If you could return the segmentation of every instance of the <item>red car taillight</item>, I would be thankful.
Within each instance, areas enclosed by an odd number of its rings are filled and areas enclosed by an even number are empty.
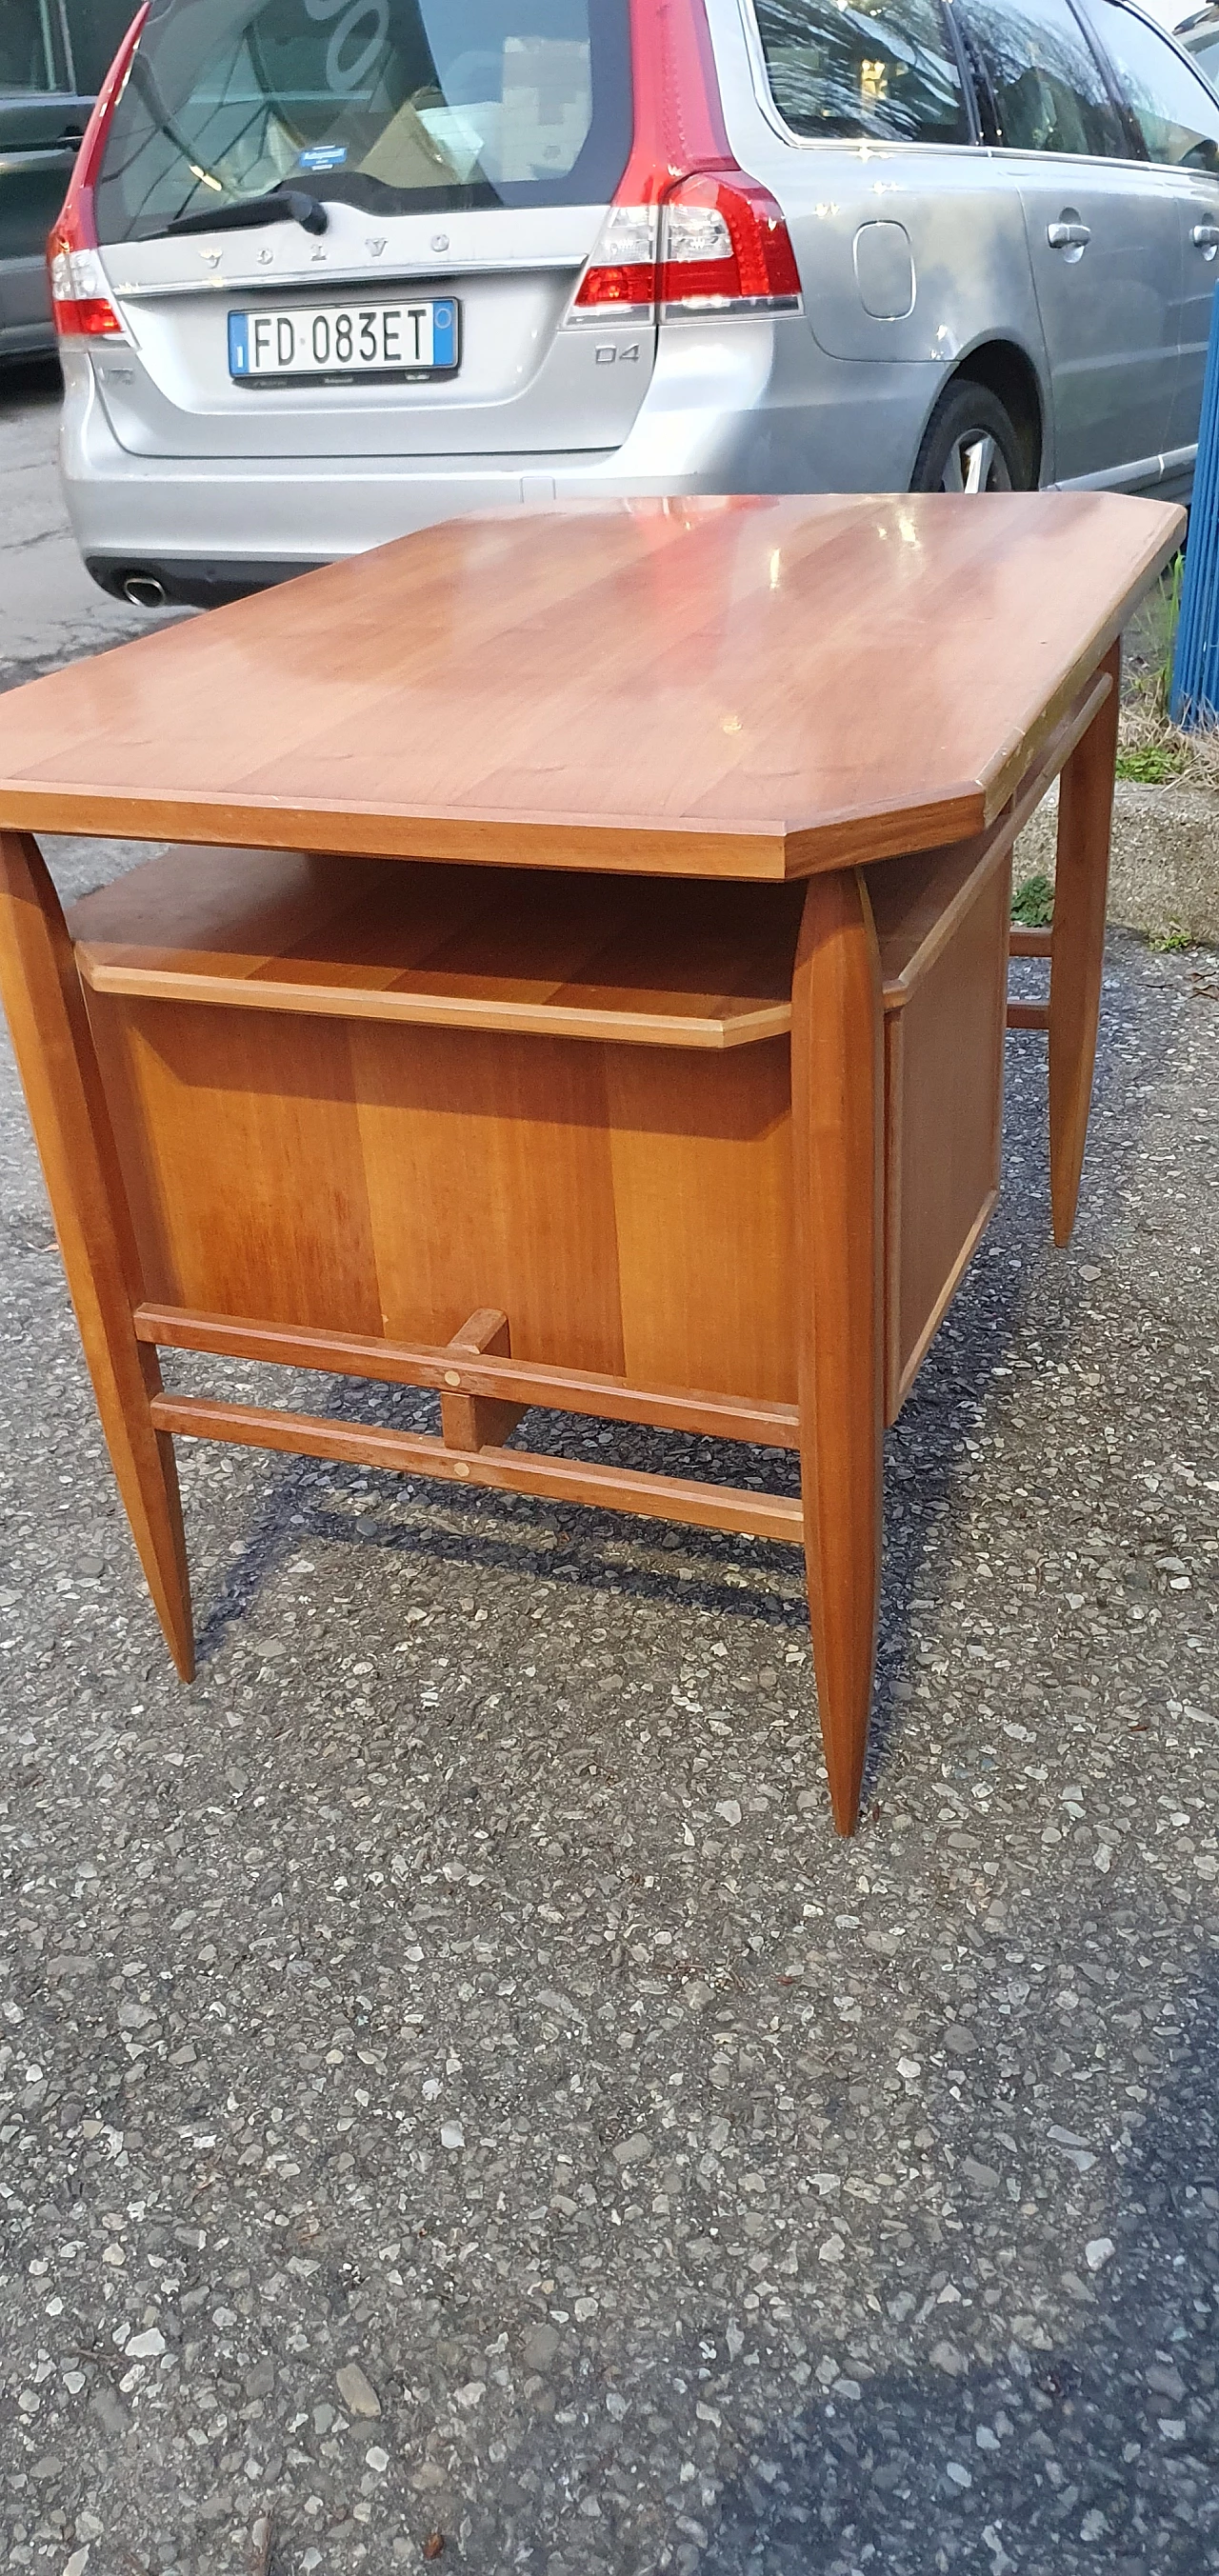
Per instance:
[[[574,300],[571,319],[650,316],[656,307],[686,313],[793,309],[799,303],[800,283],[794,252],[781,211],[769,192],[740,169],[729,148],[703,0],[631,0],[634,130],[631,155]]]
[[[729,180],[701,172],[679,183],[663,204],[658,294],[661,305],[702,306],[723,302],[788,308],[799,302],[800,280],[791,241],[779,208],[768,191],[738,171]]]
[[[124,325],[109,295],[97,251],[94,193],[112,117],[125,84],[150,2],[145,0],[122,42],[99,91],[70,180],[63,207],[47,243],[54,325],[60,336],[95,336],[121,333]]]

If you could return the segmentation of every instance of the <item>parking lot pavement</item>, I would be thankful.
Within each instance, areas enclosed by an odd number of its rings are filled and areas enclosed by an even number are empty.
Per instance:
[[[203,1655],[190,1691],[170,1673],[110,1483],[8,1054],[0,1116],[0,1663],[4,1678],[0,2487],[7,2565],[60,2572],[391,2569],[431,2562],[543,2576],[939,2576],[1199,2576],[1219,2563],[1216,2365],[1219,2294],[1219,1787],[1216,1090],[1219,968],[1209,955],[1157,955],[1118,935],[1109,954],[1097,1102],[1075,1246],[1049,1247],[1040,1042],[1010,1041],[1008,1188],[988,1241],[887,1448],[888,1544],[879,1701],[863,1831],[836,1844],[820,1775],[798,1561],[763,1546],[279,1458],[184,1447],[183,1479]],[[687,1472],[696,1449],[615,1429],[624,1453]],[[425,1418],[426,1398],[374,1391],[383,1419]],[[98,860],[61,846],[58,870],[81,886]],[[207,1364],[208,1383],[246,1390],[257,1373]],[[708,1468],[773,1475],[773,1453]]]
[[[0,688],[11,687],[68,659],[135,636],[160,621],[107,597],[84,570],[65,518],[55,465],[55,444],[59,405],[58,368],[53,362],[0,366]]]

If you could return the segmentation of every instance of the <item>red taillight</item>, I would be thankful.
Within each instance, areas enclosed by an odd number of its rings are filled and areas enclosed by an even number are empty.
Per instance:
[[[764,188],[738,171],[730,179],[700,173],[680,183],[665,200],[662,215],[659,297],[662,305],[697,306],[723,302],[789,306],[799,301],[800,281],[790,237],[777,203]]]
[[[800,284],[793,248],[780,209],[768,191],[738,168],[728,143],[703,0],[631,0],[634,130],[631,155],[572,305],[572,319],[669,311],[788,309],[799,303]]]
[[[150,5],[145,0],[122,42],[102,84],[82,141],[61,212],[47,243],[54,324],[59,335],[92,337],[123,332],[123,322],[108,294],[98,251],[94,193],[111,119],[124,86]]]
[[[606,217],[573,303],[573,318],[614,309],[629,314],[650,313],[657,299],[658,276],[659,210],[657,203],[637,205],[616,202]]]
[[[58,228],[52,236],[49,253],[52,282],[52,312],[56,331],[62,336],[94,336],[122,333],[124,325],[115,307],[106,293],[90,293],[94,281],[100,283],[100,266],[93,252],[74,253],[63,247]]]

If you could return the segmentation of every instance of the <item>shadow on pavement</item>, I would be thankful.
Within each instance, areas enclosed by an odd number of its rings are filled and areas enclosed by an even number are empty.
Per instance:
[[[1019,1037],[1008,1046],[1004,1191],[988,1237],[886,1443],[885,1545],[877,1676],[864,1787],[865,1811],[883,1787],[891,1747],[909,1723],[900,1688],[908,1675],[912,1602],[928,1575],[928,1554],[958,1516],[971,1447],[991,1407],[994,1369],[1011,1359],[1036,1285],[1052,1289],[1038,1323],[1043,1362],[1056,1362],[1069,1347],[1081,1288],[1080,1272],[1050,1242],[1045,1052],[1042,1043]],[[515,1567],[535,1545],[538,1575],[592,1588],[621,1576],[640,1597],[680,1598],[690,1608],[729,1617],[768,1618],[803,1643],[808,1622],[799,1552],[688,1529],[679,1533],[586,1511],[421,1486],[422,1510],[406,1521],[319,1507],[316,1464],[288,1462],[199,1624],[200,1661],[216,1656],[286,1557],[312,1540],[440,1566]],[[1103,1115],[1129,1049],[1129,1016],[1146,1004],[1143,990],[1111,978],[1099,1044],[1094,1116],[1106,1125],[1103,1203],[1098,1183],[1099,1132],[1085,1176],[1080,1228],[1117,1203],[1127,1168],[1139,1151],[1143,1120],[1126,1105],[1115,1129]],[[612,1454],[624,1464],[739,1482],[760,1467],[766,1486],[793,1491],[799,1486],[795,1460],[698,1442],[695,1459],[662,1457],[663,1436],[617,1424]],[[374,1420],[424,1432],[436,1428],[432,1407],[420,1393],[347,1381],[329,1385],[320,1408],[335,1419]],[[518,1435],[524,1445],[599,1456],[596,1425],[534,1413]],[[330,1492],[361,1483],[363,1470],[324,1470]],[[744,1589],[732,1581],[747,1549],[752,1579]],[[646,1563],[667,1541],[673,1569]],[[424,1518],[429,1500],[443,1510],[443,1520]],[[305,1406],[318,1405],[320,1389],[314,1380]]]
[[[1196,2001],[1177,2063],[1135,2144],[1116,2149],[1112,2216],[1064,2283],[1081,2308],[1076,2337],[1054,2345],[1033,2317],[1016,2319],[1018,2331],[986,2365],[962,2351],[961,2306],[930,2305],[910,2321],[919,2343],[907,2366],[849,2383],[846,2401],[831,2388],[771,2431],[751,2470],[724,2491],[706,2549],[696,2552],[700,2576],[865,2576],[945,2576],[1084,2576],[1205,2576],[1219,2565],[1219,2413],[1216,2408],[1216,2357],[1219,2350],[1219,2109],[1212,2076],[1219,2036],[1219,1994],[1213,1984]],[[897,2265],[889,2312],[901,2328],[907,2302]],[[968,2224],[953,2268],[958,2283],[971,2272]]]

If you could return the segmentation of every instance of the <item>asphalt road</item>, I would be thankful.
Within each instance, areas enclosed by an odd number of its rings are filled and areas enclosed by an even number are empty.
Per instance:
[[[993,1229],[887,1449],[889,1519],[879,1698],[864,1829],[850,1847],[830,1835],[796,1563],[767,1547],[251,1454],[188,1450],[182,1467],[202,1657],[192,1690],[173,1680],[108,1476],[14,1073],[0,1062],[0,1827],[4,1868],[0,1944],[0,2557],[63,2576],[464,2566],[485,2576],[859,2576],[1198,2576],[1219,2566],[1219,1786],[1216,1099],[1219,963],[1115,938],[1109,956],[1096,1110],[1074,1247],[1049,1245],[1040,1042],[1010,1041],[1007,1190]],[[57,521],[46,396],[0,417],[0,649],[31,670],[141,625],[88,591]],[[76,888],[135,855],[60,846],[55,867]],[[683,1444],[613,1433],[624,1454],[683,1467]],[[424,1418],[425,1400],[374,1392],[382,1419]]]
[[[59,403],[58,368],[52,363],[0,368],[0,688],[11,687],[61,663],[141,633],[155,620],[105,595],[86,574],[67,525],[55,465],[55,442]]]

